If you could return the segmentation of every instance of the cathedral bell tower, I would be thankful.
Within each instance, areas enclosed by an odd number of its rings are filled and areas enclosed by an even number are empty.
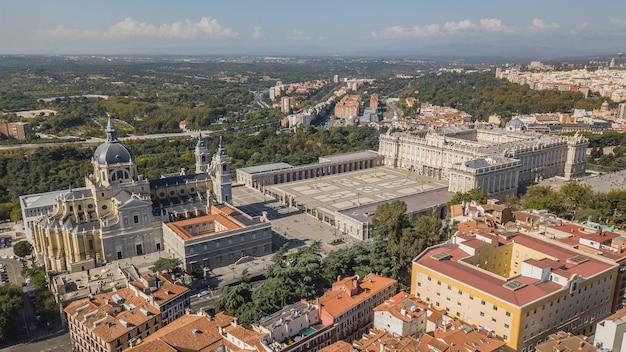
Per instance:
[[[201,133],[200,133],[198,137],[197,143],[195,147],[195,155],[196,173],[206,173],[208,170],[210,162],[207,148]]]
[[[213,180],[213,188],[217,203],[232,203],[232,189],[229,158],[223,146],[221,137],[220,139],[218,149],[212,160],[212,167],[214,171]]]

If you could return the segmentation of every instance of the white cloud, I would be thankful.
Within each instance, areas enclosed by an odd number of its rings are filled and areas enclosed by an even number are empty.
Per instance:
[[[259,26],[255,26],[251,35],[252,38],[255,39],[259,39],[263,37],[262,28]]]
[[[306,35],[301,31],[297,29],[293,29],[293,31],[292,40],[299,41],[326,41],[327,37],[322,35],[315,37],[307,35]]]
[[[447,22],[443,25],[433,24],[421,26],[404,27],[400,26],[394,26],[386,28],[379,32],[372,32],[370,37],[381,39],[417,38],[436,36],[452,35],[460,33],[473,32],[509,32],[508,27],[504,25],[500,19],[496,19],[484,18],[477,24],[469,20],[463,20],[456,22]]]
[[[486,18],[480,20],[480,27],[485,30],[493,32],[508,32],[509,30],[507,26],[502,23],[502,20],[493,18]]]
[[[610,21],[612,24],[622,26],[626,26],[626,19],[611,18]]]
[[[67,38],[86,39],[98,38],[101,34],[97,31],[91,30],[80,30],[66,27],[62,25],[60,25],[55,28],[51,29],[43,29],[37,30],[36,34],[39,36],[52,38],[63,39]]]
[[[530,30],[535,31],[543,31],[556,29],[560,28],[560,25],[554,22],[549,24],[545,23],[542,19],[538,19],[536,18],[532,20],[532,24],[529,28]]]
[[[53,37],[61,39],[88,38],[99,38],[116,39],[134,37],[157,38],[182,39],[216,39],[237,38],[238,34],[230,28],[224,27],[215,19],[207,17],[203,17],[197,22],[193,22],[189,20],[167,24],[156,25],[144,22],[139,22],[129,17],[111,26],[105,32],[101,32],[94,30],[81,30],[69,28],[61,25],[54,29],[37,31],[38,35]]]

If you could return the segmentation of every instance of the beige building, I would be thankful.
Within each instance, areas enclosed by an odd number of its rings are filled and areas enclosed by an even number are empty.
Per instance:
[[[515,130],[456,127],[429,131],[390,133],[380,136],[379,153],[384,159],[384,165],[408,170],[419,174],[449,181],[449,192],[466,192],[472,189],[477,189],[491,197],[503,200],[518,193],[518,185],[524,185],[555,176],[561,176],[569,180],[584,175],[585,170],[587,139],[579,136],[547,136]]]
[[[179,258],[182,262],[185,270],[190,271],[197,268],[215,268],[229,265],[244,257],[249,256],[257,257],[271,254],[272,246],[271,224],[264,216],[258,217],[251,217],[231,205],[225,203],[221,205],[211,205],[209,214],[175,222],[163,223],[162,228],[165,251],[169,256]]]
[[[334,114],[336,118],[347,119],[351,117],[355,119],[358,118],[361,101],[361,95],[347,95],[339,101],[336,105],[334,110]]]
[[[162,223],[208,214],[208,198],[213,197],[219,203],[232,201],[229,160],[221,142],[215,155],[210,160],[201,135],[195,148],[197,173],[187,174],[183,170],[179,173],[164,176],[154,180],[147,180],[138,172],[136,159],[128,148],[119,141],[111,120],[109,118],[106,141],[97,148],[92,159],[93,173],[85,177],[85,187],[36,195],[39,202],[22,202],[23,212],[29,215],[28,222],[33,234],[34,247],[39,258],[45,264],[47,271],[67,271],[72,272],[90,269],[105,262],[147,254],[164,250],[163,245]],[[53,205],[49,205],[52,194],[56,194]],[[34,196],[25,196],[24,200],[33,200]]]
[[[471,235],[456,234],[450,241],[427,249],[413,260],[411,292],[421,299],[470,325],[475,325],[504,340],[508,347],[523,352],[532,351],[537,343],[544,341],[552,334],[560,330],[573,333],[593,334],[595,322],[609,315],[618,272],[618,265],[608,261],[581,254],[565,246],[550,243],[529,235],[509,232],[498,235],[486,233]]]
[[[537,352],[564,352],[568,351],[591,352],[599,351],[593,344],[589,342],[585,336],[575,336],[570,333],[567,333],[560,331],[548,337],[548,339],[541,343],[537,344],[536,349]]]

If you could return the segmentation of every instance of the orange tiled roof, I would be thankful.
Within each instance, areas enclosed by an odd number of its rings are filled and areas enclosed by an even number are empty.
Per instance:
[[[344,341],[338,341],[330,345],[319,350],[317,351],[320,352],[355,352],[359,350],[354,349],[352,345]]]
[[[387,300],[380,305],[374,308],[374,312],[387,312],[394,317],[403,321],[408,322],[424,314],[427,308],[427,304],[416,297],[405,292],[400,292],[393,297]],[[413,311],[410,306],[417,307]]]
[[[336,320],[340,315],[356,306],[362,302],[382,291],[391,287],[395,287],[398,281],[373,274],[368,274],[361,280],[358,283],[360,290],[351,296],[342,290],[335,290],[335,284],[333,284],[333,290],[327,291],[319,299],[319,303],[323,308],[327,312]],[[350,280],[351,281],[357,279],[357,275],[340,281]]]

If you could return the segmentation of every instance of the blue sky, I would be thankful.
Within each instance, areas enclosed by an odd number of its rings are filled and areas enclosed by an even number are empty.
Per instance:
[[[110,0],[106,1],[50,0],[7,0],[0,4],[0,54],[150,54],[191,55],[232,54],[296,55],[322,54],[326,55],[403,53],[427,54],[429,50],[445,47],[448,52],[479,54],[483,51],[487,53],[523,52],[544,49],[548,52],[578,53],[582,55],[609,54],[626,50],[626,0],[553,0],[513,2],[504,0],[370,1],[327,0],[219,1]]]

